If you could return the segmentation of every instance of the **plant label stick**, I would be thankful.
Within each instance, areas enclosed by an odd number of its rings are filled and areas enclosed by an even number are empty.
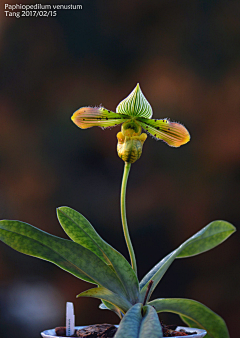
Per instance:
[[[66,305],[66,336],[70,336],[74,334],[75,326],[75,319],[73,303],[69,302],[67,302]]]

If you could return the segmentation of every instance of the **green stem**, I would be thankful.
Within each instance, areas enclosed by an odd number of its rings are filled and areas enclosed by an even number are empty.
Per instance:
[[[137,276],[137,269],[136,260],[134,252],[129,233],[128,229],[126,213],[126,190],[127,182],[131,166],[131,163],[127,162],[125,162],[124,171],[122,180],[121,193],[121,214],[123,230],[125,238],[129,253],[132,267],[136,274]]]

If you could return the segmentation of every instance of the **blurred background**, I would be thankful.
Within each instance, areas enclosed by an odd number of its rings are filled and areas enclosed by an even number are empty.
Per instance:
[[[60,1],[51,4],[82,4],[83,10],[58,10],[56,18],[6,17],[4,11],[5,2],[1,1],[0,40],[0,218],[22,220],[52,234],[66,238],[56,218],[56,207],[67,205],[81,212],[93,225],[101,236],[128,258],[120,222],[119,197],[123,165],[116,152],[116,135],[120,127],[104,131],[99,128],[80,130],[70,120],[72,113],[81,106],[101,105],[114,111],[118,103],[130,93],[138,82],[153,109],[155,118],[169,118],[174,121],[181,121],[191,133],[191,142],[177,150],[149,136],[144,146],[142,158],[132,166],[127,193],[127,209],[129,228],[138,260],[139,278],[143,277],[159,260],[204,226],[216,219],[227,220],[239,228],[240,222],[240,2],[236,0],[180,0]],[[65,301],[74,301],[77,325],[83,325],[107,322],[118,323],[118,318],[109,312],[98,309],[99,300],[74,297],[91,286],[48,262],[23,255],[0,243],[0,338],[38,338],[42,330],[65,324]],[[236,233],[218,248],[196,257],[175,261],[156,290],[154,297],[184,297],[199,300],[226,319],[231,336],[239,328],[240,306],[239,234]],[[168,324],[182,323],[176,315],[161,315]],[[39,2],[22,0],[21,4],[34,4]],[[8,4],[15,4],[13,0],[8,0]]]

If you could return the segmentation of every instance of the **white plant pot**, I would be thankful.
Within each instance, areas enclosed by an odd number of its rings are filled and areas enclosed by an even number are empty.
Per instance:
[[[192,328],[179,326],[175,329],[178,331],[182,329],[183,329],[189,332],[197,332],[197,334],[191,335],[190,334],[189,338],[200,338],[204,337],[207,333],[205,330]],[[41,333],[41,334],[43,338],[53,338],[57,337],[55,331],[55,329],[48,329],[50,330],[46,330],[42,332]],[[86,326],[76,326],[75,329],[81,329],[85,327]],[[177,336],[174,338],[182,338],[181,336]],[[70,338],[68,337],[62,337],[65,338]]]

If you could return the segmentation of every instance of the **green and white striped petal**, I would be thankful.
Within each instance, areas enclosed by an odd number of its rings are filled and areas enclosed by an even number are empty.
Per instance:
[[[129,120],[129,116],[127,116],[113,112],[104,108],[105,107],[83,107],[74,112],[74,113],[71,118],[74,123],[79,127],[82,129],[86,129],[94,126],[98,126],[104,128],[112,127],[121,124],[126,121]]]
[[[158,140],[158,139],[162,140],[168,144],[170,146],[174,147],[178,147],[187,143],[190,139],[190,135],[188,131],[182,124],[174,122],[172,122],[167,119],[163,119],[159,120],[155,119],[138,118],[137,121],[139,125]]]
[[[143,94],[140,88],[139,84],[137,84],[137,85],[133,91],[129,94],[129,96],[119,103],[119,104],[116,109],[117,113],[124,114],[133,117],[142,117],[150,119],[152,117],[153,111],[152,113],[152,108],[151,106]]]

